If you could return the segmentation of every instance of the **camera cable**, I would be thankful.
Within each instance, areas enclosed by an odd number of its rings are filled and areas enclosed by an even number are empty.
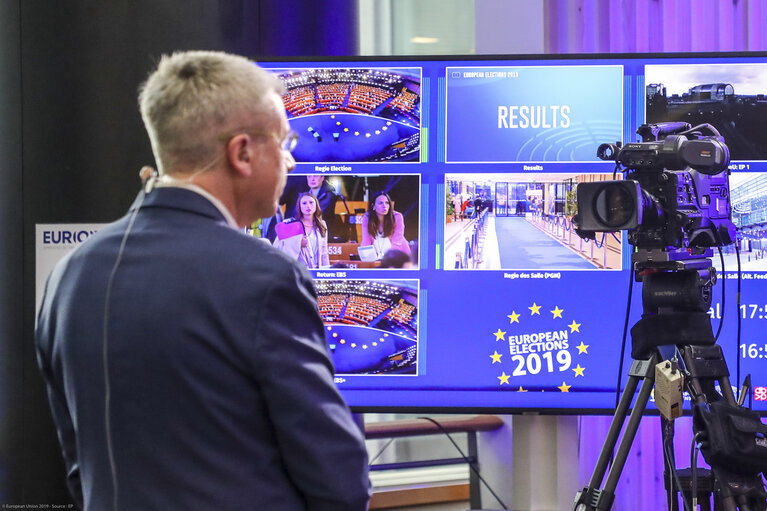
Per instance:
[[[629,274],[627,305],[625,316],[619,363],[618,370],[618,374],[616,390],[615,408],[617,409],[620,399],[622,376],[627,337],[633,288],[633,264],[629,270],[628,274]],[[620,165],[617,161],[613,173],[613,179],[616,179],[617,173],[620,169]],[[614,454],[611,456],[610,465],[612,464]]]
[[[675,483],[679,493],[682,497],[685,511],[690,511],[689,504],[685,498],[684,493],[678,473],[675,466],[675,460],[673,446],[674,424],[673,420],[663,423],[663,439],[662,443],[664,452],[665,465],[669,475],[669,483]],[[674,494],[674,488],[673,484],[668,484],[668,499],[670,504],[671,499]],[[670,505],[668,509],[673,509]],[[697,507],[692,508],[697,510]]]
[[[691,470],[691,495],[692,497],[693,509],[697,509],[697,468],[698,452],[700,448],[700,442],[699,438],[702,432],[698,431],[693,437],[691,444],[691,458],[690,462]]]
[[[737,327],[735,348],[736,352],[736,387],[741,385],[740,375],[741,371],[741,362],[740,347],[743,313],[741,313],[741,298],[742,270],[740,253],[738,240],[736,235],[734,244],[736,256],[737,270],[736,314],[737,316]],[[719,252],[722,269],[722,276],[723,280],[722,289],[722,311],[718,330],[715,339],[717,341],[723,325],[726,311],[725,304],[725,289],[726,276],[724,258],[722,248],[724,244],[719,236],[718,231],[714,230],[715,235],[719,242]],[[744,400],[744,396],[738,395],[736,400],[741,404]],[[739,393],[746,387],[741,387]]]
[[[695,132],[699,132],[703,129],[708,130],[712,135],[717,137],[721,137],[720,133],[712,124],[706,123],[701,124],[697,125],[677,134],[680,135],[685,135],[690,134]]]
[[[616,180],[618,171],[624,172],[623,171],[621,168],[620,163],[616,162],[616,164],[613,171],[613,180]]]
[[[737,322],[736,345],[736,384],[740,386],[741,359],[740,352],[741,330],[742,325],[741,302],[741,292],[742,274],[741,261],[738,241],[736,236],[735,246],[737,266],[737,285],[736,302]]]
[[[615,407],[617,409],[620,399],[621,386],[625,352],[626,348],[630,313],[633,291],[633,266],[629,272],[629,277],[627,299],[627,305],[624,324],[620,355],[620,359],[618,368],[618,372]]]
[[[620,353],[615,400],[615,410],[617,410],[620,400],[623,368],[627,341],[628,327],[633,290],[633,266],[629,272],[629,278],[627,298],[627,304]],[[609,465],[611,467],[614,461],[615,454],[614,449],[610,456]]]

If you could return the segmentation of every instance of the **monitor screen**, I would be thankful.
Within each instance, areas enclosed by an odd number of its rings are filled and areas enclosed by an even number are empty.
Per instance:
[[[737,303],[737,261],[733,244],[711,258],[719,274],[708,316],[719,339],[734,385],[751,373],[753,388],[748,395],[755,409],[767,413],[767,343],[760,329],[767,320],[767,128],[767,54],[671,54],[665,55],[394,58],[362,58],[258,62],[276,75],[286,87],[283,98],[291,128],[298,133],[295,170],[289,178],[278,214],[254,225],[254,233],[282,246],[300,237],[284,226],[320,211],[328,257],[301,255],[314,238],[306,235],[298,256],[314,277],[337,387],[356,411],[427,409],[576,413],[613,411],[619,374],[625,385],[631,357],[630,334],[623,367],[619,367],[626,312],[630,328],[642,315],[642,285],[632,279],[632,246],[625,231],[598,233],[595,240],[582,239],[573,230],[577,185],[624,178],[614,162],[597,158],[599,145],[638,142],[637,127],[644,123],[680,122],[714,125],[730,149],[730,200],[744,278],[739,307]]]

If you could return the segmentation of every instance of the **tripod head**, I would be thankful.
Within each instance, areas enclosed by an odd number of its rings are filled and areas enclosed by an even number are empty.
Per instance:
[[[700,256],[674,259],[671,253],[663,251],[634,253],[633,262],[636,281],[642,282],[643,315],[632,329],[632,358],[637,359],[647,359],[662,345],[676,345],[710,346],[715,342],[708,313],[712,299],[712,289],[717,279],[717,273],[709,258]]]

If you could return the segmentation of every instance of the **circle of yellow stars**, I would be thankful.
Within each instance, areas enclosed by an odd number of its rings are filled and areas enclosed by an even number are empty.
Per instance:
[[[377,347],[379,343],[384,343],[386,337],[390,335],[387,333],[383,333],[381,337],[377,341],[373,341],[369,344],[373,347]],[[355,342],[350,342],[348,345],[350,348],[355,349],[359,346],[361,349],[366,350],[370,347],[368,344],[363,344],[359,345]],[[337,340],[339,344],[343,345],[347,345],[347,340],[343,338],[338,338],[338,332],[332,332],[332,337]],[[326,328],[329,332],[333,330],[333,326],[327,326]]]
[[[574,377],[584,377],[585,368],[578,363],[571,369],[574,373]],[[534,302],[531,306],[526,308],[530,311],[530,316],[541,315],[541,306]],[[564,311],[556,305],[554,309],[549,311],[552,315],[552,319],[564,319],[562,315]],[[511,314],[507,315],[509,319],[509,324],[520,323],[520,318],[522,315],[513,310]],[[501,375],[497,377],[499,381],[499,385],[510,385],[509,380],[511,376],[502,371]],[[499,329],[492,334],[495,336],[495,341],[506,341],[505,336],[507,332]],[[578,355],[587,354],[589,346],[582,341],[576,347],[578,350]],[[574,320],[567,326],[570,328],[570,333],[580,333],[579,327],[582,325]],[[490,356],[492,361],[491,364],[500,363],[503,355],[496,350]],[[568,385],[564,380],[561,385],[557,387],[561,392],[569,392],[572,385]],[[518,392],[528,392],[528,390],[519,385]]]
[[[381,130],[375,130],[374,133],[376,135],[380,135],[382,131],[387,131],[391,127],[392,123],[391,121],[386,121],[385,125],[382,125]],[[363,134],[366,138],[370,138],[372,135],[369,131]],[[343,132],[348,133],[351,131],[348,127],[343,127]],[[341,127],[343,123],[340,121],[336,121],[336,126]],[[358,131],[354,131],[353,134],[355,136],[359,136],[362,134]],[[331,115],[330,118],[335,120],[335,115]]]

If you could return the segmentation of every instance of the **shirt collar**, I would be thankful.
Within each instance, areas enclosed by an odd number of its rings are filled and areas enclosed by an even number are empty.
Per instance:
[[[212,203],[220,212],[226,220],[228,225],[236,230],[240,229],[232,214],[223,203],[222,201],[209,192],[197,185],[174,178],[166,174],[158,178],[155,184],[156,187],[176,187],[194,192],[204,197]]]

